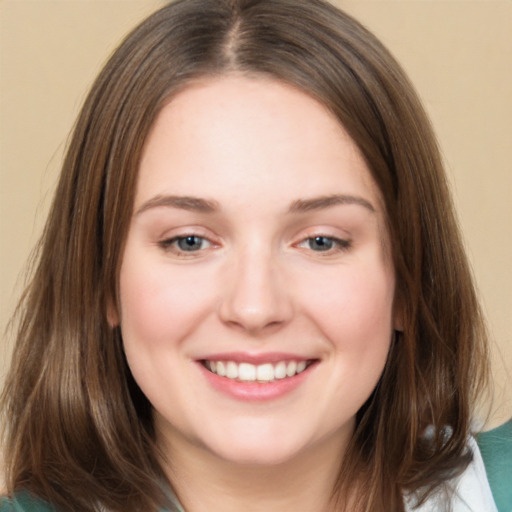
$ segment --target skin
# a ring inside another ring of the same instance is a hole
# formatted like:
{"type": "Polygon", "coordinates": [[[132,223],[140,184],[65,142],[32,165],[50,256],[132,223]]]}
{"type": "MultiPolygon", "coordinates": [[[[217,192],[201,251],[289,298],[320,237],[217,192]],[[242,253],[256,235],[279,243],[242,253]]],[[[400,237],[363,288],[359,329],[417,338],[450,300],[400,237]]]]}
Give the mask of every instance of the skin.
{"type": "Polygon", "coordinates": [[[173,464],[165,463],[172,483],[187,511],[216,510],[330,510],[329,498],[343,454],[354,428],[355,414],[375,387],[385,363],[396,319],[393,312],[395,281],[380,195],[359,150],[337,121],[316,99],[288,85],[268,79],[230,75],[194,83],[174,97],[161,111],[147,141],[141,164],[133,214],[120,270],[120,311],[110,313],[112,322],[121,324],[127,360],[137,383],[153,405],[158,442],[173,464]],[[287,353],[314,362],[291,390],[263,400],[235,397],[212,386],[201,360],[229,353],[243,359],[287,353]],[[186,236],[192,236],[192,251],[184,251],[186,236]],[[202,201],[175,198],[194,197],[202,201]]]}

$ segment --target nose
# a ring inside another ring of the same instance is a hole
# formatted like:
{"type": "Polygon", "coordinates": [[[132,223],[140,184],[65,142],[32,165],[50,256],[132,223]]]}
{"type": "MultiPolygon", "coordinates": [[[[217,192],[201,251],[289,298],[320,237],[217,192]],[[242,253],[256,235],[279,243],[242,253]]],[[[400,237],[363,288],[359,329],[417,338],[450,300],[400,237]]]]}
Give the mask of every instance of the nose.
{"type": "Polygon", "coordinates": [[[254,335],[277,330],[288,322],[293,314],[293,307],[290,289],[286,285],[284,276],[272,255],[254,251],[236,259],[227,270],[222,287],[222,297],[219,310],[219,315],[222,321],[232,327],[236,327],[254,335]]]}

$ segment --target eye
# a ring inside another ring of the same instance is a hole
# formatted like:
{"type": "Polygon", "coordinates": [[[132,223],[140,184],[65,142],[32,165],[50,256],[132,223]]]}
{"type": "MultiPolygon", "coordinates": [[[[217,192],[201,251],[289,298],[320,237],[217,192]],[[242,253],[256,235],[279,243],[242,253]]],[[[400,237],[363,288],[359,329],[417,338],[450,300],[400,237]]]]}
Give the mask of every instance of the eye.
{"type": "Polygon", "coordinates": [[[177,253],[184,252],[195,252],[203,250],[208,248],[212,246],[212,243],[207,239],[203,237],[195,235],[188,235],[184,236],[176,237],[170,239],[161,241],[159,244],[161,247],[167,250],[172,250],[177,253]]]}
{"type": "Polygon", "coordinates": [[[309,237],[302,241],[299,245],[299,247],[309,249],[316,252],[330,252],[344,250],[350,248],[351,244],[349,240],[343,240],[332,237],[325,236],[321,236],[309,237]]]}

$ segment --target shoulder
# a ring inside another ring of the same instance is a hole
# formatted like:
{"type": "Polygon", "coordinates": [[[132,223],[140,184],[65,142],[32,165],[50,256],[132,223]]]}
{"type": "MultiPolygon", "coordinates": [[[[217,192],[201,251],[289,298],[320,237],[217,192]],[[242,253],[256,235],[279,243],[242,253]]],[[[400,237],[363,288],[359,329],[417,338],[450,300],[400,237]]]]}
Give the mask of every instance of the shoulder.
{"type": "Polygon", "coordinates": [[[489,484],[481,454],[475,439],[472,436],[468,441],[468,447],[471,451],[473,455],[473,460],[463,473],[448,484],[449,492],[436,494],[429,498],[424,504],[417,508],[412,507],[413,500],[408,500],[406,511],[417,512],[435,512],[446,509],[447,504],[452,512],[497,512],[497,510],[489,484]]]}
{"type": "Polygon", "coordinates": [[[478,434],[477,437],[478,444],[483,458],[488,478],[495,500],[497,506],[500,511],[512,511],[512,418],[509,421],[502,425],[491,430],[478,434]]]}
{"type": "Polygon", "coordinates": [[[473,460],[464,473],[457,479],[455,500],[457,505],[454,509],[454,512],[463,511],[485,511],[494,512],[497,510],[488,480],[484,463],[478,446],[474,438],[470,437],[468,444],[473,454],[473,460]]]}
{"type": "MultiPolygon", "coordinates": [[[[13,497],[0,496],[0,512],[56,512],[56,509],[46,502],[42,500],[33,497],[27,492],[16,493],[13,497]]],[[[171,509],[163,509],[159,512],[185,512],[172,493],[170,491],[169,496],[171,505],[171,509]]]]}
{"type": "Polygon", "coordinates": [[[40,500],[34,498],[29,494],[25,492],[16,493],[13,498],[3,497],[0,498],[0,512],[55,512],[55,509],[48,504],[40,500]]]}

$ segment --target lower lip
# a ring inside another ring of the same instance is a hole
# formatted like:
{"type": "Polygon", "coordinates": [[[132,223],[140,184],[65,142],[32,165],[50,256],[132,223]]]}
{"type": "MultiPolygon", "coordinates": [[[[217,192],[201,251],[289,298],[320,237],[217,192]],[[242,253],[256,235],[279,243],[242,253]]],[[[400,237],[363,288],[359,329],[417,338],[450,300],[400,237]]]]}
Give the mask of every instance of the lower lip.
{"type": "Polygon", "coordinates": [[[200,362],[198,364],[203,374],[209,383],[215,390],[238,400],[247,401],[266,401],[278,399],[292,392],[300,386],[309,376],[316,364],[312,364],[304,371],[294,376],[276,380],[266,383],[239,381],[219,376],[209,371],[200,362]]]}

